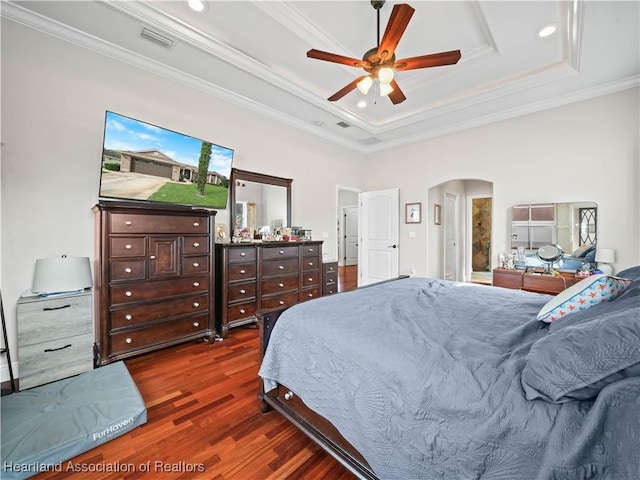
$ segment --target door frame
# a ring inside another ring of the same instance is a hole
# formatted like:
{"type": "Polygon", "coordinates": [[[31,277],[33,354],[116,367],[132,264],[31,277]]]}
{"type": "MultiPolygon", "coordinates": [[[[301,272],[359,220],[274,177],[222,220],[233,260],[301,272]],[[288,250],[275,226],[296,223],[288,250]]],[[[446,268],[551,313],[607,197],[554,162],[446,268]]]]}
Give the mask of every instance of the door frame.
{"type": "Polygon", "coordinates": [[[460,222],[459,207],[460,199],[458,193],[445,190],[443,197],[444,204],[442,208],[443,222],[443,248],[442,277],[446,280],[447,272],[447,234],[449,229],[453,228],[453,239],[454,243],[453,260],[453,281],[459,281],[459,273],[460,243],[459,239],[460,237],[459,220],[460,222]],[[447,207],[448,203],[447,198],[453,198],[453,208],[454,218],[451,220],[451,213],[447,207]]]}
{"type": "MultiPolygon", "coordinates": [[[[337,184],[335,192],[335,214],[336,236],[336,253],[339,266],[344,266],[344,242],[341,240],[343,228],[341,214],[342,216],[342,206],[348,206],[359,205],[358,196],[364,190],[358,188],[337,184]],[[340,204],[340,190],[356,193],[356,198],[355,202],[348,205],[344,205],[340,204]]],[[[360,211],[358,208],[358,216],[360,215],[360,211]]]]}

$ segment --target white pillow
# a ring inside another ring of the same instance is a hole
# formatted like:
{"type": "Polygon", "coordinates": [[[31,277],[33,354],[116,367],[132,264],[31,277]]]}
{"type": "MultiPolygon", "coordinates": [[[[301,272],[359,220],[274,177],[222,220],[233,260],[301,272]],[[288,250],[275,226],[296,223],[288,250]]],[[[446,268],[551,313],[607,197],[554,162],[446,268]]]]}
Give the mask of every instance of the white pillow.
{"type": "Polygon", "coordinates": [[[603,302],[613,300],[625,291],[634,281],[604,274],[597,274],[589,276],[561,292],[548,302],[540,311],[536,318],[545,322],[550,323],[559,318],[586,309],[603,302]]]}

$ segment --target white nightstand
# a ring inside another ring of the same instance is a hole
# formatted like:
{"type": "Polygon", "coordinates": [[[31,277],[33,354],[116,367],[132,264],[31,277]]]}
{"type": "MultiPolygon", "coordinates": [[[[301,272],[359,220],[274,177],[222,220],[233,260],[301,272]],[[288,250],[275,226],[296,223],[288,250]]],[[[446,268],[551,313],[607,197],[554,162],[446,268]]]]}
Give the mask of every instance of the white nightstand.
{"type": "Polygon", "coordinates": [[[22,390],[85,372],[93,368],[93,332],[92,309],[92,292],[88,290],[84,292],[46,297],[33,296],[21,297],[17,304],[18,349],[19,365],[19,389],[22,390]]]}

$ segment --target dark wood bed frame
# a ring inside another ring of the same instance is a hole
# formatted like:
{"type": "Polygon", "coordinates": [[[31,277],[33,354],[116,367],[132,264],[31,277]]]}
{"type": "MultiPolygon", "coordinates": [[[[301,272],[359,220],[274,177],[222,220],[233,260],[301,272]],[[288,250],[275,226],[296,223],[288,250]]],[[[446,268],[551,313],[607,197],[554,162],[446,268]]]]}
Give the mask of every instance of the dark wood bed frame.
{"type": "MultiPolygon", "coordinates": [[[[360,453],[346,440],[330,422],[307,407],[304,402],[285,386],[281,385],[267,393],[264,392],[263,384],[261,381],[258,397],[262,404],[263,414],[273,410],[278,412],[309,437],[359,479],[368,480],[379,480],[360,453]]],[[[272,330],[282,312],[287,308],[265,312],[261,312],[257,314],[260,332],[261,346],[261,360],[267,347],[272,330]]]]}

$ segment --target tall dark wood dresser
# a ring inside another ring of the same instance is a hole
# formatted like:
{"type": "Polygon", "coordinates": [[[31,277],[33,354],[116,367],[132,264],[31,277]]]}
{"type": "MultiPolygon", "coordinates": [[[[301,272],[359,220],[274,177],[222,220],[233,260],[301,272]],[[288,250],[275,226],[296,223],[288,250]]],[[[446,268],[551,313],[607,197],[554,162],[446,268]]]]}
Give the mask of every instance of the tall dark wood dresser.
{"type": "Polygon", "coordinates": [[[98,366],[200,337],[206,339],[215,335],[214,280],[214,239],[215,211],[187,207],[143,206],[115,203],[100,203],[94,207],[96,223],[95,284],[95,361],[98,366]]]}

